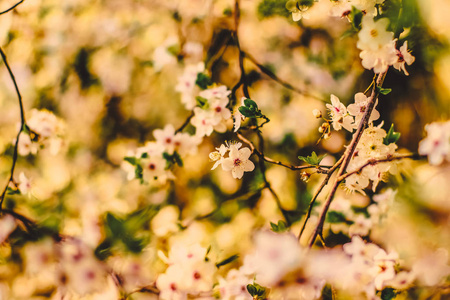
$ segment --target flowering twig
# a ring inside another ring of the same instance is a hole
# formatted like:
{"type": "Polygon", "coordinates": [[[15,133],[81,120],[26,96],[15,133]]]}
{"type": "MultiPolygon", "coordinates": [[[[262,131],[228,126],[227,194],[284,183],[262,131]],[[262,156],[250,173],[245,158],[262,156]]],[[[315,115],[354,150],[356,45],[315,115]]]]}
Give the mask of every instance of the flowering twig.
{"type": "Polygon", "coordinates": [[[260,157],[262,156],[263,160],[269,163],[277,165],[282,166],[291,170],[301,170],[315,168],[321,171],[319,172],[321,173],[327,173],[330,171],[326,169],[332,168],[331,166],[327,166],[305,165],[301,166],[291,165],[287,164],[280,161],[275,160],[262,154],[261,152],[256,149],[252,142],[239,133],[237,133],[237,137],[242,141],[249,145],[250,148],[253,153],[260,157]]]}
{"type": "Polygon", "coordinates": [[[343,161],[338,172],[337,178],[335,179],[325,203],[319,218],[319,222],[314,231],[309,244],[310,249],[313,246],[318,235],[322,232],[326,216],[330,205],[332,201],[337,190],[338,186],[340,182],[338,179],[344,174],[348,166],[359,141],[362,135],[364,129],[366,128],[380,91],[380,87],[381,87],[387,72],[388,71],[379,74],[375,83],[372,89],[372,93],[368,99],[366,110],[356,132],[354,133],[353,138],[350,144],[345,152],[343,156],[343,161]]]}
{"type": "Polygon", "coordinates": [[[305,229],[307,223],[311,215],[312,211],[312,209],[318,196],[326,185],[328,184],[328,182],[332,175],[342,162],[345,156],[341,156],[341,157],[335,164],[328,172],[326,176],[322,182],[319,188],[316,192],[311,200],[309,205],[307,214],[301,230],[298,237],[299,241],[305,229]]]}
{"type": "Polygon", "coordinates": [[[0,12],[0,15],[7,13],[12,10],[14,9],[19,5],[25,1],[23,0],[20,1],[11,7],[4,11],[0,12]]]}
{"type": "Polygon", "coordinates": [[[366,167],[371,165],[375,165],[379,163],[387,162],[409,158],[414,159],[419,159],[423,157],[417,154],[405,154],[403,155],[393,156],[389,156],[385,158],[381,159],[372,159],[367,161],[367,162],[357,169],[350,172],[344,174],[337,178],[339,182],[354,174],[361,172],[366,167]]]}
{"type": "Polygon", "coordinates": [[[21,95],[16,81],[13,73],[7,61],[6,56],[4,52],[0,47],[0,54],[12,80],[15,88],[16,93],[18,97],[20,111],[21,121],[20,128],[16,137],[13,155],[13,160],[10,172],[10,176],[3,191],[1,195],[0,202],[0,213],[2,210],[2,205],[4,201],[8,188],[9,184],[14,181],[14,174],[16,163],[18,156],[18,145],[20,136],[26,124],[23,104],[21,95]]]}

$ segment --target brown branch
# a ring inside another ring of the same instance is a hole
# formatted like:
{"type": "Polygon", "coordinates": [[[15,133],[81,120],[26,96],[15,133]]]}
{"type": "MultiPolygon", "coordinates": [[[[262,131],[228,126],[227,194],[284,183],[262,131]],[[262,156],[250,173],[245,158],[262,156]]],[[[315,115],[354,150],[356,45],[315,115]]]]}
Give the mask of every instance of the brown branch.
{"type": "Polygon", "coordinates": [[[402,155],[394,156],[389,156],[385,158],[379,159],[371,159],[367,161],[367,162],[357,169],[350,172],[344,174],[337,178],[338,182],[342,181],[348,177],[357,173],[361,172],[366,167],[371,165],[375,165],[379,163],[388,162],[396,160],[407,159],[407,158],[414,159],[418,159],[422,158],[422,156],[415,154],[406,154],[402,155]]]}
{"type": "Polygon", "coordinates": [[[13,155],[13,160],[10,172],[10,176],[3,191],[1,195],[0,202],[0,212],[2,211],[2,207],[10,182],[14,182],[14,173],[17,160],[18,156],[18,147],[19,139],[21,134],[24,129],[26,123],[25,118],[24,109],[21,95],[16,81],[13,73],[7,61],[6,56],[4,52],[0,47],[0,54],[12,80],[15,88],[16,93],[18,97],[20,111],[21,121],[20,128],[16,137],[13,155]]]}
{"type": "Polygon", "coordinates": [[[302,166],[290,165],[273,159],[264,155],[262,155],[262,153],[256,149],[252,142],[250,141],[241,134],[237,133],[238,138],[242,141],[249,145],[250,148],[253,153],[260,157],[262,156],[263,160],[269,163],[277,165],[282,166],[291,170],[302,170],[307,169],[316,168],[319,173],[328,173],[329,170],[325,170],[333,167],[329,166],[324,166],[308,165],[302,166]]]}
{"type": "Polygon", "coordinates": [[[11,7],[4,11],[0,12],[0,15],[7,13],[12,10],[14,9],[22,3],[25,1],[23,0],[20,1],[11,7]]]}
{"type": "Polygon", "coordinates": [[[323,208],[319,218],[319,222],[315,229],[310,241],[309,245],[310,249],[314,244],[317,237],[322,231],[328,210],[331,203],[337,190],[339,183],[338,179],[344,174],[349,164],[355,150],[364,130],[368,124],[369,120],[379,94],[380,88],[381,87],[387,72],[386,70],[384,73],[380,73],[377,78],[376,82],[372,88],[372,92],[369,98],[365,113],[356,131],[350,144],[344,154],[344,158],[341,166],[338,172],[337,178],[335,180],[332,186],[329,194],[326,200],[323,208]]]}
{"type": "Polygon", "coordinates": [[[328,182],[332,175],[342,162],[345,156],[341,156],[341,157],[335,164],[328,172],[326,176],[322,182],[319,188],[316,192],[311,200],[309,205],[307,214],[301,230],[298,237],[298,240],[300,240],[303,233],[305,229],[307,223],[310,217],[312,212],[312,207],[313,209],[316,200],[319,195],[323,189],[328,183],[328,182]]]}

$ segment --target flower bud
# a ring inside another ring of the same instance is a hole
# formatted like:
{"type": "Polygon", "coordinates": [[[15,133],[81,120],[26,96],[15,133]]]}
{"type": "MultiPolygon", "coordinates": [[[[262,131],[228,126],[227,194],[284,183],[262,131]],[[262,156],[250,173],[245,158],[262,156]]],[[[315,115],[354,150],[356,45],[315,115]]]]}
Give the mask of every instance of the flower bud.
{"type": "Polygon", "coordinates": [[[309,181],[310,178],[312,174],[307,172],[302,172],[301,175],[301,180],[305,182],[309,181]]]}
{"type": "Polygon", "coordinates": [[[318,119],[322,117],[322,114],[320,110],[316,109],[315,108],[312,112],[314,116],[314,117],[318,118],[318,119]]]}

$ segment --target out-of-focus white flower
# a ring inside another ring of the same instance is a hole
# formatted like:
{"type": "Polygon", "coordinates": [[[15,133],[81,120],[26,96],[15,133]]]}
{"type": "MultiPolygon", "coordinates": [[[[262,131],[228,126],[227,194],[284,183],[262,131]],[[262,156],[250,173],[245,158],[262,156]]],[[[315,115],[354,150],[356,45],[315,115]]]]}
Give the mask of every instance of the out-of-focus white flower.
{"type": "Polygon", "coordinates": [[[215,265],[209,260],[205,260],[207,249],[202,247],[198,244],[188,245],[180,244],[182,245],[174,245],[169,252],[169,257],[166,259],[169,266],[164,273],[159,275],[156,282],[156,286],[161,291],[160,299],[186,299],[188,294],[193,295],[211,290],[214,282],[214,277],[216,270],[215,265]]]}
{"type": "Polygon", "coordinates": [[[416,261],[413,266],[412,271],[421,283],[427,286],[432,286],[438,284],[445,277],[450,276],[450,267],[448,264],[448,252],[445,248],[441,248],[433,252],[431,252],[416,261]]]}
{"type": "Polygon", "coordinates": [[[6,214],[0,220],[0,244],[2,244],[14,230],[15,229],[17,225],[15,220],[13,216],[6,214]]]}
{"type": "Polygon", "coordinates": [[[410,65],[415,61],[415,57],[410,54],[410,52],[407,47],[407,41],[404,42],[404,43],[397,52],[398,60],[393,65],[394,68],[400,71],[402,71],[408,76],[409,74],[405,68],[405,64],[410,65]]]}
{"type": "Polygon", "coordinates": [[[211,170],[213,170],[217,168],[223,161],[224,160],[224,156],[229,149],[225,144],[223,144],[218,148],[215,149],[218,151],[211,152],[209,155],[211,161],[215,161],[215,163],[211,170]]]}
{"type": "Polygon", "coordinates": [[[156,236],[163,237],[176,232],[179,230],[178,222],[179,216],[179,211],[178,207],[173,205],[163,207],[152,220],[151,223],[151,228],[156,236]]]}
{"type": "Polygon", "coordinates": [[[178,42],[178,41],[177,37],[173,36],[166,39],[163,43],[163,44],[156,48],[153,53],[153,66],[155,70],[159,72],[165,65],[174,64],[178,61],[177,60],[175,54],[170,51],[172,49],[177,46],[178,42]]]}
{"type": "Polygon", "coordinates": [[[197,79],[198,73],[203,72],[205,68],[203,62],[200,63],[186,66],[182,75],[178,78],[178,82],[175,88],[177,92],[181,93],[181,102],[185,105],[186,109],[191,110],[195,107],[196,101],[194,95],[198,92],[195,84],[197,79]]]}
{"type": "Polygon", "coordinates": [[[364,215],[360,214],[353,221],[355,222],[350,226],[349,231],[349,235],[352,236],[358,235],[360,236],[364,236],[368,235],[369,231],[372,227],[372,223],[371,219],[366,218],[364,215]]]}
{"type": "Polygon", "coordinates": [[[255,167],[252,161],[248,160],[251,154],[251,150],[247,147],[239,149],[238,144],[232,144],[229,148],[229,157],[224,159],[222,162],[222,166],[223,170],[227,171],[231,171],[233,178],[241,179],[244,173],[245,172],[249,172],[253,171],[255,167]]]}
{"type": "Polygon", "coordinates": [[[445,160],[450,161],[450,120],[445,122],[436,122],[425,125],[425,130],[427,133],[427,137],[420,142],[418,152],[422,155],[427,155],[429,163],[433,165],[437,165],[441,164],[445,160]]]}
{"type": "Polygon", "coordinates": [[[247,275],[255,275],[255,281],[264,286],[270,287],[276,284],[288,273],[300,267],[304,254],[298,243],[297,238],[293,235],[289,233],[284,233],[282,234],[269,231],[260,231],[255,236],[255,249],[254,253],[247,255],[244,259],[244,264],[241,268],[242,272],[247,275]]]}
{"type": "Polygon", "coordinates": [[[20,135],[18,147],[18,153],[21,155],[36,154],[39,148],[49,147],[51,155],[56,155],[60,150],[64,143],[62,137],[61,137],[64,132],[64,123],[52,113],[46,110],[38,110],[34,109],[30,112],[30,116],[27,121],[26,125],[30,128],[31,132],[26,134],[24,133],[20,135]],[[34,137],[32,141],[30,135],[34,137]]]}
{"type": "Polygon", "coordinates": [[[226,278],[219,278],[219,283],[217,288],[220,294],[220,299],[227,300],[250,300],[254,298],[248,293],[246,286],[254,281],[252,278],[244,274],[240,270],[232,269],[227,273],[226,278]]]}

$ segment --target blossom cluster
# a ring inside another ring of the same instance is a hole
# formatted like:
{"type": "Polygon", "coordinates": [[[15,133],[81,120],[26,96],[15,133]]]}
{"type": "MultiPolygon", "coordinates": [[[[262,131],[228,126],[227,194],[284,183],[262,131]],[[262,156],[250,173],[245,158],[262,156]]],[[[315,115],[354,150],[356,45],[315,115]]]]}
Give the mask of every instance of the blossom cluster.
{"type": "Polygon", "coordinates": [[[221,164],[223,171],[231,171],[233,178],[241,179],[244,173],[253,171],[255,167],[253,163],[249,158],[252,153],[248,147],[244,147],[240,149],[243,143],[237,142],[231,142],[229,143],[223,144],[219,147],[215,149],[218,151],[211,152],[209,156],[212,161],[216,161],[212,169],[213,170],[221,164]],[[228,157],[224,156],[228,153],[228,157]]]}
{"type": "Polygon", "coordinates": [[[63,133],[64,135],[65,127],[63,121],[50,112],[51,111],[33,109],[28,116],[31,116],[27,120],[25,134],[20,135],[18,146],[18,153],[23,156],[31,154],[35,155],[39,149],[48,148],[51,154],[55,155],[60,151],[64,144],[63,133]]]}

